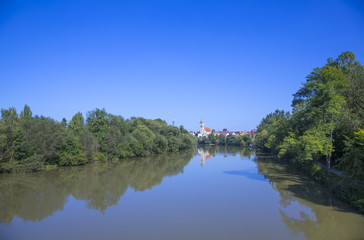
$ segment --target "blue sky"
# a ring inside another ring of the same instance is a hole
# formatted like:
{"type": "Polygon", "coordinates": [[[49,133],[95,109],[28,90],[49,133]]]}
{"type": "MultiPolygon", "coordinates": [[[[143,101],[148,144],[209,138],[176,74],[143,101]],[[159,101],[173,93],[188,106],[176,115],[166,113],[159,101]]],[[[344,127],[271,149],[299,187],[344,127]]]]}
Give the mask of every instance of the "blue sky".
{"type": "Polygon", "coordinates": [[[137,116],[154,119],[160,117],[169,123],[173,121],[189,130],[198,131],[200,119],[211,129],[248,130],[256,127],[265,115],[277,109],[291,110],[292,93],[297,91],[313,68],[324,65],[328,57],[337,57],[342,51],[351,50],[356,54],[358,60],[363,64],[364,54],[364,1],[200,1],[140,1],[48,0],[42,1],[0,0],[0,108],[16,107],[19,112],[27,103],[35,114],[47,116],[59,121],[64,117],[69,120],[79,111],[86,115],[87,111],[97,108],[105,108],[108,112],[125,117],[137,116]]]}

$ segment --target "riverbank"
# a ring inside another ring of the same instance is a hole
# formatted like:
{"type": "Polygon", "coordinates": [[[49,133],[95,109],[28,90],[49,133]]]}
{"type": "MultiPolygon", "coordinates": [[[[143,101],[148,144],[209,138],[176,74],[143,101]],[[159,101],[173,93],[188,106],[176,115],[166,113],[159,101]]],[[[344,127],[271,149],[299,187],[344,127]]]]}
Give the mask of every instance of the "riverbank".
{"type": "Polygon", "coordinates": [[[364,178],[364,104],[364,87],[364,67],[357,61],[354,52],[346,51],[338,55],[337,59],[329,58],[324,66],[314,68],[300,88],[293,94],[292,111],[276,110],[263,118],[257,128],[258,132],[254,143],[259,150],[271,153],[281,159],[286,159],[304,169],[316,180],[325,184],[341,199],[359,209],[364,211],[364,192],[363,188],[364,178]],[[319,162],[325,163],[328,167],[327,169],[319,162]],[[330,170],[333,166],[339,170],[330,170]]]}
{"type": "Polygon", "coordinates": [[[346,177],[344,173],[336,169],[330,169],[329,174],[325,165],[319,162],[310,163],[301,162],[297,161],[293,162],[287,160],[285,161],[294,167],[302,170],[317,182],[327,186],[332,193],[341,200],[349,204],[356,209],[363,213],[364,213],[364,187],[357,182],[353,179],[346,177]]]}
{"type": "Polygon", "coordinates": [[[25,172],[37,171],[56,166],[71,166],[82,165],[98,161],[104,162],[134,157],[142,157],[194,148],[197,144],[195,137],[191,136],[182,126],[175,127],[160,119],[145,119],[140,117],[136,118],[125,119],[121,116],[107,113],[105,109],[96,109],[88,112],[85,119],[80,111],[75,114],[69,122],[65,119],[60,122],[41,116],[33,116],[29,106],[25,105],[20,115],[15,108],[2,109],[0,123],[0,173],[25,172]]]}
{"type": "Polygon", "coordinates": [[[33,166],[30,167],[29,164],[18,164],[20,163],[14,164],[0,164],[0,168],[4,171],[0,171],[0,175],[5,174],[16,174],[36,172],[40,172],[54,170],[59,168],[72,167],[87,165],[97,164],[101,164],[109,162],[112,163],[124,161],[124,162],[135,161],[135,159],[143,158],[157,158],[162,155],[171,154],[180,154],[186,152],[195,152],[197,147],[193,146],[194,147],[174,151],[170,151],[162,153],[152,153],[148,155],[144,156],[134,156],[122,158],[117,158],[107,159],[106,157],[101,160],[99,159],[94,159],[94,161],[90,161],[81,164],[67,165],[50,164],[48,165],[39,165],[37,169],[33,166]]]}

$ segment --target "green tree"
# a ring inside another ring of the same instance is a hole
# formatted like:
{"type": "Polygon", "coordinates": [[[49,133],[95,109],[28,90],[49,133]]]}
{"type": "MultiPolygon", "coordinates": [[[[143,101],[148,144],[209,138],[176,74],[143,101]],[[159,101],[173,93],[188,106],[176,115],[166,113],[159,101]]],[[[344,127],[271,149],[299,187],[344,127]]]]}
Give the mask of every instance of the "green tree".
{"type": "Polygon", "coordinates": [[[25,141],[24,133],[22,129],[23,128],[17,127],[13,134],[13,141],[14,159],[18,161],[19,161],[23,160],[29,156],[28,150],[25,141]]]}
{"type": "Polygon", "coordinates": [[[243,146],[251,146],[249,145],[253,144],[253,140],[251,136],[249,135],[240,135],[238,138],[240,142],[240,145],[243,146]]]}
{"type": "Polygon", "coordinates": [[[238,137],[235,135],[228,135],[226,139],[226,144],[233,146],[239,146],[241,145],[241,141],[239,141],[238,137]]]}
{"type": "Polygon", "coordinates": [[[72,165],[78,165],[85,164],[87,161],[86,153],[82,150],[82,146],[78,140],[74,135],[70,134],[71,135],[68,135],[64,144],[61,148],[60,154],[58,160],[59,165],[63,166],[72,165]]]}
{"type": "Polygon", "coordinates": [[[359,129],[359,130],[355,132],[355,137],[352,139],[347,138],[347,139],[346,143],[345,141],[346,149],[345,153],[343,157],[339,159],[339,166],[343,168],[346,173],[350,176],[361,181],[364,181],[364,129],[359,129]]]}
{"type": "Polygon", "coordinates": [[[80,135],[80,134],[84,127],[84,118],[82,114],[82,113],[79,112],[74,115],[69,123],[68,127],[76,136],[80,135]]]}
{"type": "Polygon", "coordinates": [[[297,105],[302,106],[301,104],[304,103],[306,115],[313,119],[315,125],[319,124],[330,140],[329,146],[328,147],[324,138],[320,143],[325,149],[326,161],[328,169],[331,167],[331,157],[334,149],[333,144],[333,133],[335,129],[335,120],[345,102],[345,98],[339,93],[343,88],[347,86],[347,80],[345,76],[339,68],[334,66],[327,65],[321,68],[317,68],[307,77],[307,81],[303,85],[303,86],[294,96],[293,106],[297,105]]]}
{"type": "Polygon", "coordinates": [[[216,140],[218,140],[218,144],[221,145],[225,145],[226,143],[226,138],[223,134],[219,134],[221,135],[218,135],[218,139],[216,140]]]}
{"type": "Polygon", "coordinates": [[[214,133],[210,133],[212,134],[209,134],[208,138],[210,142],[210,143],[215,144],[217,143],[217,137],[214,133]]]}
{"type": "Polygon", "coordinates": [[[106,153],[107,151],[107,141],[109,133],[109,128],[110,116],[106,113],[105,109],[96,109],[96,110],[88,112],[87,117],[86,123],[89,130],[96,138],[98,140],[98,144],[100,149],[102,153],[106,153]]]}
{"type": "Polygon", "coordinates": [[[181,124],[179,128],[182,134],[183,133],[187,133],[189,132],[185,129],[184,128],[183,124],[182,126],[181,124]]]}
{"type": "Polygon", "coordinates": [[[276,111],[267,115],[261,122],[257,127],[258,131],[255,142],[256,147],[261,150],[265,152],[270,152],[276,154],[278,153],[280,144],[282,143],[284,138],[288,135],[288,131],[290,130],[290,121],[291,117],[290,113],[282,110],[276,110],[276,111]]]}
{"type": "Polygon", "coordinates": [[[4,109],[1,109],[1,118],[7,125],[11,127],[12,130],[14,130],[18,123],[18,116],[17,112],[15,108],[9,108],[8,110],[4,109]]]}
{"type": "Polygon", "coordinates": [[[154,140],[154,152],[159,153],[164,153],[168,151],[168,141],[166,137],[160,134],[156,134],[156,138],[154,140]]]}
{"type": "Polygon", "coordinates": [[[61,122],[64,127],[67,127],[67,119],[66,118],[62,118],[62,121],[61,122]]]}
{"type": "Polygon", "coordinates": [[[32,111],[31,111],[29,106],[27,105],[25,105],[23,111],[21,111],[20,118],[26,118],[28,119],[32,117],[32,111]]]}
{"type": "Polygon", "coordinates": [[[138,125],[137,129],[134,130],[131,134],[141,145],[141,152],[138,151],[138,156],[145,156],[150,155],[153,148],[153,140],[155,139],[155,135],[153,133],[147,126],[143,125],[138,125]]]}

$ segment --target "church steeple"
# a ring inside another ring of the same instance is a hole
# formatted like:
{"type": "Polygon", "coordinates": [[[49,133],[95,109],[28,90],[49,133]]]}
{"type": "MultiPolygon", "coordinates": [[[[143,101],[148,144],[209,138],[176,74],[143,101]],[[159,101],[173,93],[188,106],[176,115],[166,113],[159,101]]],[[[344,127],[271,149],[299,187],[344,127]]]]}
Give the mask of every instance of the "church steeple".
{"type": "Polygon", "coordinates": [[[204,123],[201,119],[200,124],[200,133],[203,134],[205,133],[204,127],[204,123]]]}

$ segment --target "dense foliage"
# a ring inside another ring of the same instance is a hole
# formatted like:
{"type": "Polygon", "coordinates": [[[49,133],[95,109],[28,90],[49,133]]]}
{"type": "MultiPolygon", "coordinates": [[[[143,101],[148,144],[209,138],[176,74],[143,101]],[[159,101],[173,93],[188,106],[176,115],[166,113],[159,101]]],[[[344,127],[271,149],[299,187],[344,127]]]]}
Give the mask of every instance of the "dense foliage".
{"type": "Polygon", "coordinates": [[[7,172],[33,171],[42,169],[48,166],[54,166],[79,165],[94,161],[104,161],[129,157],[146,156],[156,153],[172,152],[193,147],[196,143],[195,138],[189,135],[185,129],[170,126],[162,119],[151,120],[140,118],[123,119],[123,117],[110,114],[103,109],[97,109],[87,113],[86,122],[81,112],[75,114],[69,123],[65,120],[58,122],[42,116],[33,117],[30,109],[26,104],[19,116],[15,108],[1,109],[0,132],[0,172],[7,172]]]}
{"type": "Polygon", "coordinates": [[[299,164],[311,169],[315,161],[325,162],[328,169],[334,167],[345,171],[346,176],[360,181],[364,181],[364,68],[359,62],[355,60],[355,56],[352,52],[348,51],[339,55],[337,59],[328,59],[327,64],[320,68],[316,68],[307,76],[306,81],[303,85],[293,96],[292,113],[278,110],[266,116],[259,125],[255,145],[261,150],[275,154],[279,157],[299,164]]]}

